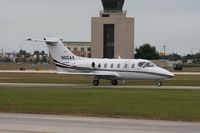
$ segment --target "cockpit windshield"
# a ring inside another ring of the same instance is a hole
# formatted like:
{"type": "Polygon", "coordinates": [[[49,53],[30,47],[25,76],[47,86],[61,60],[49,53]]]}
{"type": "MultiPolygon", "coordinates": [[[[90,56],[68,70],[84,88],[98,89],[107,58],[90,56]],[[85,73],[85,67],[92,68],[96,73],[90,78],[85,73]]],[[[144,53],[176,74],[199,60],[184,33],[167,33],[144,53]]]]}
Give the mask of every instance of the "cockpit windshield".
{"type": "Polygon", "coordinates": [[[147,62],[140,62],[139,61],[138,66],[141,67],[147,62]]]}
{"type": "Polygon", "coordinates": [[[151,62],[147,62],[143,67],[144,68],[151,67],[155,67],[156,65],[151,62]]]}

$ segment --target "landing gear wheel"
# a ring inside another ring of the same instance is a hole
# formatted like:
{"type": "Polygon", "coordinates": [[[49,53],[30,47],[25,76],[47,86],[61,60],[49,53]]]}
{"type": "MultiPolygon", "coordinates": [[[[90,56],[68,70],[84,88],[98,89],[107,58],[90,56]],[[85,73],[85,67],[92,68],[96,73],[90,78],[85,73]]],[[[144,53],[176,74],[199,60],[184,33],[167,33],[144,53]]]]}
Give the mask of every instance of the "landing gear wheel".
{"type": "Polygon", "coordinates": [[[118,85],[118,81],[116,80],[112,80],[111,82],[113,86],[114,86],[118,85]]]}
{"type": "Polygon", "coordinates": [[[162,86],[162,83],[159,79],[157,82],[157,86],[160,87],[162,86]]]}
{"type": "Polygon", "coordinates": [[[94,80],[93,83],[94,86],[98,86],[99,84],[99,80],[94,80]]]}

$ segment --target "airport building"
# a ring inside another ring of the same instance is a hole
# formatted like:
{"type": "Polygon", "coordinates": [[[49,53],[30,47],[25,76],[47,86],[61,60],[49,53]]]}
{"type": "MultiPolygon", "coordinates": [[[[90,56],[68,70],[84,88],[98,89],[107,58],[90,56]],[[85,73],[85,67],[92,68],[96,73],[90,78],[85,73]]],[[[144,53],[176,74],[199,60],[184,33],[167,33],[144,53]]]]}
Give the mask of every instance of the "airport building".
{"type": "Polygon", "coordinates": [[[98,17],[93,17],[91,21],[91,42],[64,42],[65,46],[69,48],[73,53],[79,56],[98,58],[118,58],[118,56],[125,59],[127,58],[131,59],[134,58],[134,18],[126,16],[127,12],[123,11],[123,7],[125,0],[100,0],[102,1],[103,9],[105,10],[100,11],[100,16],[98,17]]]}
{"type": "Polygon", "coordinates": [[[63,42],[65,46],[75,54],[75,55],[83,57],[87,57],[91,58],[91,42],[67,42],[65,41],[63,42]]]}
{"type": "Polygon", "coordinates": [[[100,16],[98,17],[93,17],[92,19],[91,30],[92,28],[91,41],[92,57],[97,58],[116,58],[119,56],[122,58],[134,58],[134,18],[126,16],[127,12],[123,11],[123,7],[125,0],[101,0],[103,5],[104,10],[100,12],[100,16]]]}

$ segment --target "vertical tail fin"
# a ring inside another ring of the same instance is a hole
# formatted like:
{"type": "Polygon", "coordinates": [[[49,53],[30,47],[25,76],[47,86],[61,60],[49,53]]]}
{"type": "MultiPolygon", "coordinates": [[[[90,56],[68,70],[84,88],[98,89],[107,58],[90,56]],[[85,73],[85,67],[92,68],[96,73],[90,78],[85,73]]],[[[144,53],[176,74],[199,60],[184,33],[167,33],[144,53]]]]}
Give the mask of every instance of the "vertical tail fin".
{"type": "Polygon", "coordinates": [[[80,59],[82,57],[79,57],[75,55],[66,47],[64,45],[60,39],[54,38],[44,38],[44,40],[37,40],[31,39],[27,39],[27,41],[41,42],[45,42],[47,45],[50,52],[50,54],[55,62],[67,62],[80,59]]]}
{"type": "Polygon", "coordinates": [[[61,40],[56,38],[46,39],[44,38],[45,41],[49,49],[51,55],[54,61],[63,62],[75,60],[79,59],[81,58],[75,55],[66,47],[64,45],[61,40]]]}

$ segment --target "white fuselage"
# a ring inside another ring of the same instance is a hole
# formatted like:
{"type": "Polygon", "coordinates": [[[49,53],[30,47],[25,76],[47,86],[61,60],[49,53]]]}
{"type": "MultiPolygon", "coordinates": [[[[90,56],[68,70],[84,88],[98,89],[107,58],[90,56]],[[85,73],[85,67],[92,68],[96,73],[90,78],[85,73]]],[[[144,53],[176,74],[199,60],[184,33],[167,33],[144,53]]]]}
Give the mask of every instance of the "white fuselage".
{"type": "Polygon", "coordinates": [[[153,64],[153,63],[147,60],[137,59],[95,59],[81,58],[80,60],[76,60],[67,62],[63,62],[63,64],[67,65],[67,67],[57,65],[58,70],[63,71],[65,71],[75,73],[92,73],[97,74],[97,78],[99,79],[118,80],[159,80],[173,77],[175,75],[174,74],[153,64]],[[99,73],[116,73],[117,76],[107,76],[99,75],[99,73]],[[151,63],[152,66],[144,66],[148,63],[151,63]]]}

